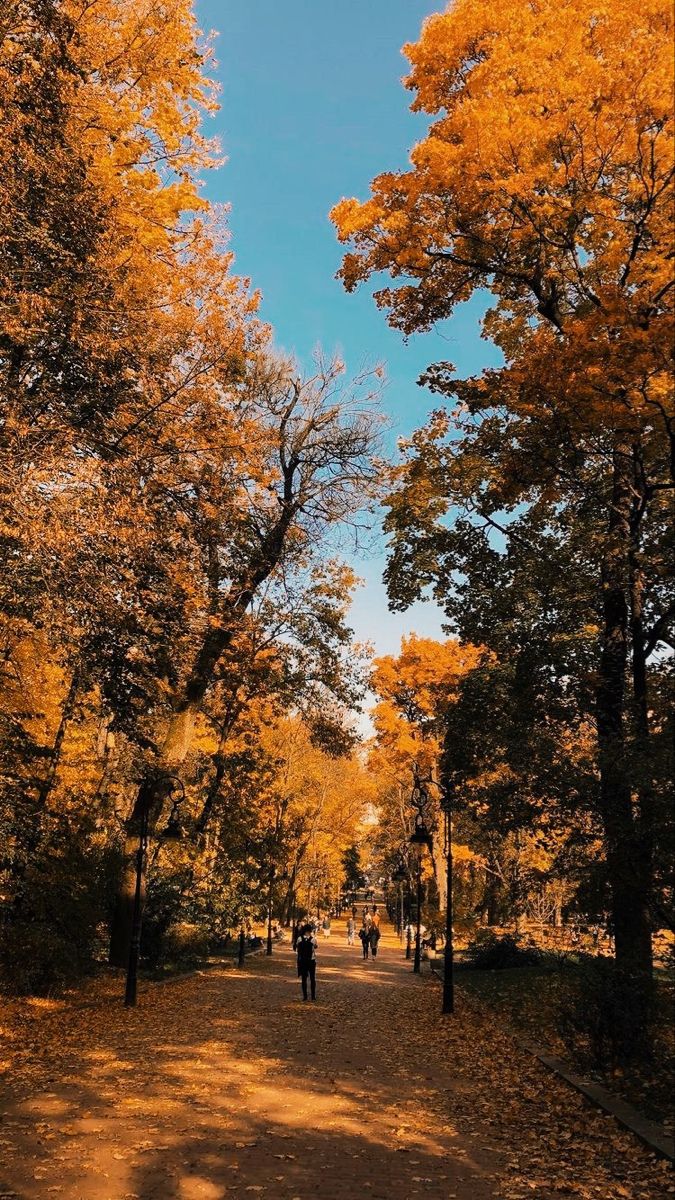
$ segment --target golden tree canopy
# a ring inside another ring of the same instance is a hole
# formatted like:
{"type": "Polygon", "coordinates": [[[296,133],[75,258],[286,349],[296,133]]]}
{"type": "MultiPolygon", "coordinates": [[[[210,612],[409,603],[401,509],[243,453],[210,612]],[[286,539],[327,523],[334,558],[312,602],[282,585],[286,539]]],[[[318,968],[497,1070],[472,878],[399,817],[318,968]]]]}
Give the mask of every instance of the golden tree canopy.
{"type": "Polygon", "coordinates": [[[646,0],[636,8],[615,0],[576,0],[563,6],[550,0],[531,3],[460,0],[426,22],[419,43],[404,48],[413,68],[405,83],[416,93],[412,108],[438,116],[427,137],[412,150],[410,172],[377,176],[367,203],[343,199],[332,212],[341,240],[355,243],[341,270],[349,289],[378,269],[418,282],[379,292],[379,302],[392,310],[392,321],[410,333],[445,315],[479,283],[486,282],[525,319],[538,311],[557,324],[590,307],[613,307],[621,294],[635,305],[657,308],[670,284],[670,269],[657,249],[669,220],[667,187],[672,177],[672,11],[663,0],[646,0]]]}

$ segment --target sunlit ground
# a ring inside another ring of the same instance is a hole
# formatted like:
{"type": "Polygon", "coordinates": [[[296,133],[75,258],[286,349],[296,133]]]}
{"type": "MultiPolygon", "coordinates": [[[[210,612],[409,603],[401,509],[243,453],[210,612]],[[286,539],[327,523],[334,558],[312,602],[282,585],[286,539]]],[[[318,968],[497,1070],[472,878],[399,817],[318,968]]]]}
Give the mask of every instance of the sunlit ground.
{"type": "Polygon", "coordinates": [[[363,962],[360,945],[348,949],[342,926],[336,922],[332,939],[319,945],[318,1003],[303,1003],[289,947],[275,947],[273,958],[256,957],[242,970],[223,968],[162,986],[144,985],[137,1010],[126,1011],[117,999],[74,1011],[46,1006],[35,1008],[10,1045],[12,1095],[2,1129],[3,1172],[0,1195],[35,1200],[61,1195],[69,1200],[188,1200],[265,1195],[280,1200],[355,1200],[362,1196],[400,1200],[421,1196],[477,1200],[559,1196],[562,1191],[608,1200],[615,1195],[653,1199],[660,1176],[656,1167],[645,1191],[648,1163],[632,1141],[551,1079],[463,1001],[457,1018],[440,1018],[438,983],[414,976],[394,935],[385,936],[378,960],[363,962]],[[574,1152],[579,1139],[584,1139],[584,1155],[574,1152]]]}

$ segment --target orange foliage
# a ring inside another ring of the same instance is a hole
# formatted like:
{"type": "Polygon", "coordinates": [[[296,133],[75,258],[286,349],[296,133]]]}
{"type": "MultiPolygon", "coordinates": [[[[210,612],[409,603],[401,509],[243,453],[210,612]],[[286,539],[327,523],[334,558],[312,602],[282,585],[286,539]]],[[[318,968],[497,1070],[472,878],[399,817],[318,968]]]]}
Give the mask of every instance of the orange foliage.
{"type": "Polygon", "coordinates": [[[424,776],[435,770],[443,735],[442,715],[445,707],[453,702],[457,687],[463,676],[475,668],[485,655],[482,648],[463,644],[455,639],[440,642],[412,634],[407,638],[403,637],[400,656],[385,656],[375,660],[371,685],[379,700],[373,711],[378,746],[390,764],[395,761],[399,769],[406,763],[411,770],[415,764],[424,776]]]}
{"type": "Polygon", "coordinates": [[[405,84],[416,93],[412,108],[436,116],[427,136],[412,150],[410,171],[377,176],[369,201],[341,200],[332,213],[341,241],[353,243],[340,272],[348,289],[382,269],[404,282],[377,292],[378,304],[389,309],[392,322],[408,333],[429,327],[482,284],[496,300],[485,330],[502,347],[508,360],[518,360],[524,343],[527,349],[509,383],[508,403],[525,387],[522,403],[541,406],[543,394],[554,397],[586,424],[629,423],[635,430],[673,401],[668,363],[673,329],[666,302],[672,282],[669,256],[673,169],[672,80],[672,10],[663,0],[647,0],[636,12],[618,0],[575,0],[562,8],[551,0],[535,5],[461,0],[426,22],[419,43],[405,47],[412,69],[405,84]]]}

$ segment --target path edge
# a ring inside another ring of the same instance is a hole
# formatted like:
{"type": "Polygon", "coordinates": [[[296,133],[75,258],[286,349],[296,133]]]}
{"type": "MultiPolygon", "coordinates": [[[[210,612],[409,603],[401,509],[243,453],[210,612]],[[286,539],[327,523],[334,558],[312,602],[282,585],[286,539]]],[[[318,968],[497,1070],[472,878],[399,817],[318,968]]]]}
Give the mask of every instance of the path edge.
{"type": "MultiPolygon", "coordinates": [[[[545,1067],[595,1106],[607,1113],[651,1150],[671,1162],[675,1162],[675,1140],[667,1135],[659,1124],[646,1118],[636,1109],[601,1084],[584,1078],[575,1073],[564,1061],[546,1052],[535,1044],[520,1038],[514,1034],[514,1039],[519,1047],[537,1059],[545,1067]]],[[[430,960],[431,974],[441,983],[442,976],[430,960]]],[[[466,994],[460,985],[464,999],[466,994]]]]}
{"type": "Polygon", "coordinates": [[[613,1093],[603,1085],[579,1076],[562,1060],[545,1052],[539,1047],[528,1042],[516,1039],[520,1047],[535,1057],[550,1071],[559,1077],[591,1103],[609,1114],[622,1126],[633,1134],[649,1148],[671,1162],[675,1161],[675,1141],[664,1133],[661,1126],[645,1117],[631,1105],[613,1093]]]}

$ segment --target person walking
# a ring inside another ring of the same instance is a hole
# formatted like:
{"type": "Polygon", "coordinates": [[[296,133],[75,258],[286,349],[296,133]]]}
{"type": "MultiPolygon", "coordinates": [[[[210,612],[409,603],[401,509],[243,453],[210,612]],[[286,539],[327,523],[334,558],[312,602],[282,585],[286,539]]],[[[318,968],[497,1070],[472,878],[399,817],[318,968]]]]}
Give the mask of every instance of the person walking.
{"type": "Polygon", "coordinates": [[[331,923],[330,914],[325,914],[322,925],[324,939],[329,939],[331,932],[331,923]]]}
{"type": "Polygon", "coordinates": [[[298,975],[301,979],[303,1000],[308,1001],[308,979],[310,984],[310,992],[312,1001],[316,1001],[316,957],[317,941],[310,924],[305,924],[301,929],[297,944],[297,963],[298,975]]]}
{"type": "Polygon", "coordinates": [[[350,917],[347,922],[347,942],[348,946],[354,946],[355,924],[353,917],[350,917]]]}
{"type": "Polygon", "coordinates": [[[373,958],[377,957],[378,946],[380,937],[380,933],[379,924],[375,924],[373,923],[369,931],[369,941],[371,953],[373,958]]]}
{"type": "Polygon", "coordinates": [[[364,960],[369,958],[370,940],[369,930],[364,922],[364,924],[359,932],[359,937],[362,943],[363,955],[364,960]]]}
{"type": "Polygon", "coordinates": [[[377,904],[372,906],[371,924],[375,927],[379,929],[380,925],[380,916],[377,908],[377,904]]]}

